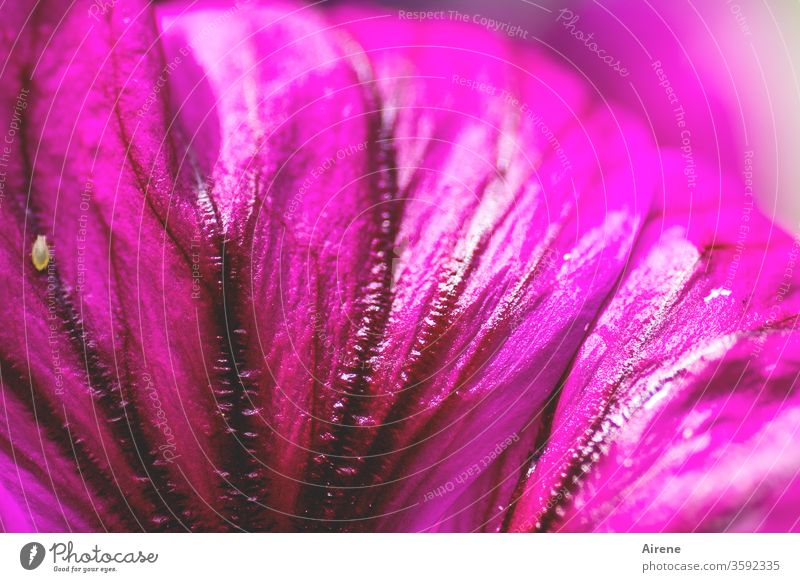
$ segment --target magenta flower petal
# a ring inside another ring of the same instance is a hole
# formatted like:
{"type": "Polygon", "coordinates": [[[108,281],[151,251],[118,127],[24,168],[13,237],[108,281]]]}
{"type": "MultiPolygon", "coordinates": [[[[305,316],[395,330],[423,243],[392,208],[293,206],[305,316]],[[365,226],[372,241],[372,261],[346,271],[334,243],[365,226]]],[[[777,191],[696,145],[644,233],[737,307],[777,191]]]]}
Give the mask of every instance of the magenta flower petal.
{"type": "MultiPolygon", "coordinates": [[[[753,211],[752,197],[738,196],[736,183],[724,183],[725,201],[708,191],[668,203],[668,210],[650,221],[639,240],[625,279],[581,346],[552,413],[551,430],[524,483],[523,492],[510,521],[511,529],[608,529],[618,531],[758,529],[796,529],[798,514],[775,511],[796,495],[791,486],[799,458],[788,451],[796,433],[794,388],[798,370],[795,357],[798,298],[792,291],[797,245],[753,211]],[[782,519],[781,526],[771,525],[771,519],[782,519]]],[[[673,184],[667,183],[667,191],[680,192],[682,162],[677,155],[671,160],[673,184]]]]}
{"type": "MultiPolygon", "coordinates": [[[[657,155],[645,134],[607,107],[590,105],[588,92],[540,57],[529,75],[520,63],[536,56],[506,50],[493,36],[458,27],[415,26],[407,30],[372,20],[348,27],[373,60],[384,100],[397,110],[395,136],[404,215],[398,239],[408,243],[371,393],[388,395],[373,405],[370,423],[381,423],[374,437],[362,435],[356,440],[365,454],[377,456],[379,482],[391,482],[391,495],[382,495],[387,486],[358,494],[360,504],[394,514],[383,522],[387,529],[474,529],[498,518],[497,506],[510,498],[517,468],[535,440],[538,412],[549,396],[597,310],[622,271],[657,180],[657,155]],[[537,95],[527,116],[519,104],[491,99],[452,80],[478,78],[494,87],[523,87],[523,95],[537,95]],[[554,149],[541,128],[558,127],[561,149],[554,149]],[[481,460],[502,448],[502,460],[482,466],[481,460]],[[459,489],[438,500],[437,489],[459,489]],[[604,152],[593,152],[593,143],[604,143],[604,152]],[[407,507],[422,503],[420,511],[402,511],[407,507]],[[564,170],[565,159],[576,168],[564,170]],[[490,476],[479,477],[491,465],[490,476]]],[[[358,19],[358,14],[344,14],[343,21],[358,19]]]]}
{"type": "Polygon", "coordinates": [[[118,1],[95,19],[82,7],[34,10],[7,7],[4,21],[3,120],[22,119],[8,166],[0,265],[9,282],[0,293],[10,312],[0,333],[3,391],[0,436],[0,525],[6,530],[373,530],[396,531],[795,529],[790,517],[798,458],[785,447],[792,437],[796,300],[791,240],[760,217],[732,177],[706,167],[689,193],[681,155],[658,142],[645,119],[605,100],[595,87],[536,51],[467,25],[399,22],[368,11],[303,7],[118,1]],[[42,273],[30,261],[35,236],[46,235],[53,258],[42,273]],[[760,467],[760,474],[731,472],[744,462],[760,467]]]}
{"type": "MultiPolygon", "coordinates": [[[[5,70],[9,94],[27,91],[23,125],[13,157],[15,196],[7,206],[15,227],[4,272],[15,273],[6,302],[22,306],[2,332],[3,353],[9,367],[7,382],[23,394],[35,393],[34,414],[40,406],[50,417],[44,425],[54,429],[68,422],[69,432],[61,431],[62,448],[82,473],[96,473],[91,485],[107,488],[119,512],[127,514],[117,527],[149,527],[191,519],[208,526],[217,515],[203,502],[184,507],[185,498],[218,499],[224,486],[214,471],[223,464],[224,423],[220,421],[215,394],[203,389],[225,360],[217,310],[218,285],[208,275],[218,268],[203,256],[194,263],[192,242],[205,233],[210,205],[199,199],[189,164],[178,164],[181,152],[168,134],[165,104],[159,102],[144,115],[137,115],[162,66],[151,16],[145,4],[123,3],[98,23],[76,8],[63,14],[43,7],[31,14],[31,27],[18,45],[17,70],[5,70]],[[48,233],[55,259],[45,273],[37,274],[27,259],[30,233],[48,233]],[[173,458],[178,455],[208,461],[177,465],[173,458]],[[194,275],[197,270],[206,277],[198,285],[194,275]]],[[[225,381],[217,377],[214,384],[222,395],[225,381]]]]}
{"type": "Polygon", "coordinates": [[[218,205],[226,233],[228,321],[235,321],[234,339],[240,347],[238,373],[248,394],[243,430],[252,442],[253,457],[247,461],[258,484],[253,495],[264,503],[263,509],[274,528],[315,527],[313,520],[336,519],[332,506],[343,502],[327,497],[324,484],[357,471],[346,444],[357,423],[353,410],[367,394],[364,376],[385,322],[391,276],[388,263],[401,209],[396,197],[395,165],[389,135],[374,82],[314,16],[261,7],[227,19],[224,8],[180,15],[180,7],[160,12],[168,59],[198,40],[211,22],[227,22],[213,38],[192,47],[199,76],[176,80],[188,90],[180,106],[181,118],[202,145],[217,139],[220,153],[214,169],[212,198],[218,205]],[[209,101],[208,94],[214,96],[212,113],[221,121],[216,139],[206,123],[191,118],[209,101]],[[253,88],[264,92],[256,99],[253,88]]]}

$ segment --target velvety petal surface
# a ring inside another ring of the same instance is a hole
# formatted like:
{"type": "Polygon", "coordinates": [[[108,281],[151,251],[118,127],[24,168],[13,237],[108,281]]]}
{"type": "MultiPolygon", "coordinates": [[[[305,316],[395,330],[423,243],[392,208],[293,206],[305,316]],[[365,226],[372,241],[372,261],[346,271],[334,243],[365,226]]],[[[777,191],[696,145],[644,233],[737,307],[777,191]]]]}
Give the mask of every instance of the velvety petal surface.
{"type": "MultiPolygon", "coordinates": [[[[708,180],[682,199],[665,199],[665,210],[649,221],[640,238],[625,279],[584,342],[561,389],[543,444],[522,484],[522,494],[509,520],[514,530],[589,529],[671,531],[737,529],[751,530],[770,529],[771,519],[798,520],[797,509],[785,512],[795,494],[791,486],[797,469],[797,458],[790,452],[796,427],[790,419],[795,415],[797,369],[795,328],[798,310],[796,263],[800,247],[753,210],[752,195],[736,195],[742,188],[723,179],[720,194],[713,189],[714,173],[703,167],[708,180]],[[777,519],[764,500],[784,508],[777,519]]],[[[666,192],[680,193],[682,158],[665,155],[666,192]]]]}
{"type": "Polygon", "coordinates": [[[563,58],[466,24],[407,22],[386,12],[261,3],[149,3],[125,0],[97,12],[95,4],[24,3],[3,9],[2,127],[18,126],[3,176],[0,300],[10,308],[0,331],[0,526],[6,530],[380,530],[384,531],[611,530],[794,530],[799,459],[791,447],[796,419],[797,244],[760,216],[736,175],[702,163],[693,182],[681,154],[660,141],[643,112],[615,106],[563,58]],[[36,235],[46,235],[53,258],[43,272],[29,258],[36,235]]]}

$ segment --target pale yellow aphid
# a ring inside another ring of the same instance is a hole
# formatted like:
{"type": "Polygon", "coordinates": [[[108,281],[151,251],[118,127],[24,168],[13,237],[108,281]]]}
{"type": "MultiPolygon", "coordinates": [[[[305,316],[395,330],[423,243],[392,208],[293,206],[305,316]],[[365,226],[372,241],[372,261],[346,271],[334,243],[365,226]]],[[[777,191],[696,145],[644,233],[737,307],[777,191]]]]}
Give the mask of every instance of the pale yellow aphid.
{"type": "Polygon", "coordinates": [[[32,262],[37,271],[43,271],[48,265],[51,257],[45,235],[38,235],[33,245],[31,253],[32,262]]]}

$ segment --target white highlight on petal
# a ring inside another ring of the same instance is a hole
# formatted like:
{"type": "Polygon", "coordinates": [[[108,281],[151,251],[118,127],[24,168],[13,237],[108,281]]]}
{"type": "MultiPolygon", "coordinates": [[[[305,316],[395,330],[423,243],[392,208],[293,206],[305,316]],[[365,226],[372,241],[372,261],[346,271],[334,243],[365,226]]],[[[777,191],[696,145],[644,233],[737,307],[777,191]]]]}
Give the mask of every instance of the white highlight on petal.
{"type": "Polygon", "coordinates": [[[731,290],[723,288],[715,288],[710,291],[710,293],[704,298],[704,302],[707,303],[718,297],[727,297],[731,295],[731,290]]]}

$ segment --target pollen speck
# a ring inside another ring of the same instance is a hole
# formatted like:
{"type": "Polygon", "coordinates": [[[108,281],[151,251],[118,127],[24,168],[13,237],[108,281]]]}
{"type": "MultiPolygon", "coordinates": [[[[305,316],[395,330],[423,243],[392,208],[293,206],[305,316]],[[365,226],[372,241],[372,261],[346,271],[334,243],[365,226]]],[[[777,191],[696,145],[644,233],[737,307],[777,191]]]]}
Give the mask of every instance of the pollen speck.
{"type": "Polygon", "coordinates": [[[32,262],[37,271],[43,271],[48,266],[50,259],[50,252],[44,235],[38,235],[33,245],[31,253],[32,262]]]}

